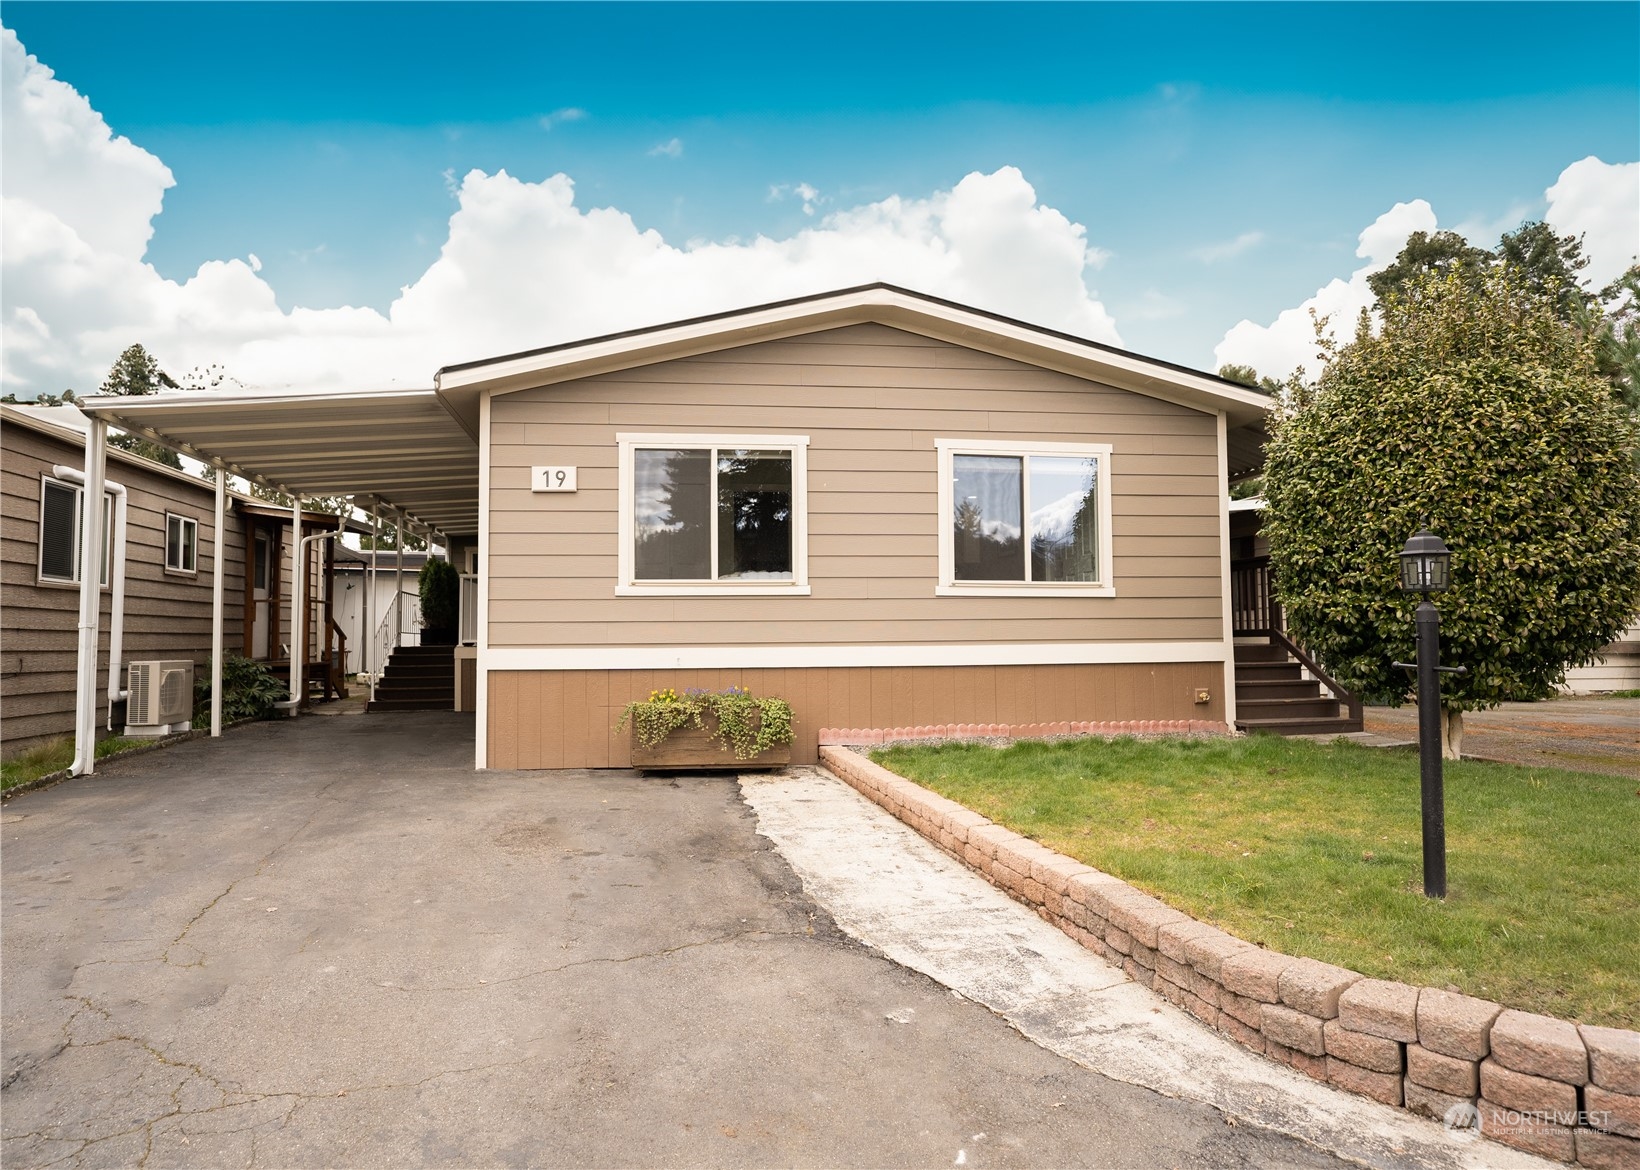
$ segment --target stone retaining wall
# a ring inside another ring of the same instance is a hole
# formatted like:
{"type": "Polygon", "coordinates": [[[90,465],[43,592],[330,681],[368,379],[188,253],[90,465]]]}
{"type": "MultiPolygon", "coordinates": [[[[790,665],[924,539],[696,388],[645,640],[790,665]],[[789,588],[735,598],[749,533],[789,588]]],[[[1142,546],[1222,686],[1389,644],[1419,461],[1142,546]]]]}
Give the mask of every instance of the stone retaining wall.
{"type": "Polygon", "coordinates": [[[1229,734],[1225,722],[1193,719],[1101,722],[1055,722],[1020,725],[1006,724],[953,724],[884,728],[821,729],[818,733],[819,746],[854,745],[872,745],[917,740],[944,740],[956,738],[1041,738],[1064,735],[1142,735],[1229,734]]]}
{"type": "Polygon", "coordinates": [[[823,746],[820,759],[833,773],[1134,979],[1250,1049],[1336,1086],[1437,1119],[1474,1118],[1489,1138],[1542,1156],[1604,1170],[1640,1170],[1640,1032],[1578,1025],[1456,993],[1369,978],[1333,965],[1261,949],[1165,905],[1122,881],[1043,847],[842,747],[823,746]]]}

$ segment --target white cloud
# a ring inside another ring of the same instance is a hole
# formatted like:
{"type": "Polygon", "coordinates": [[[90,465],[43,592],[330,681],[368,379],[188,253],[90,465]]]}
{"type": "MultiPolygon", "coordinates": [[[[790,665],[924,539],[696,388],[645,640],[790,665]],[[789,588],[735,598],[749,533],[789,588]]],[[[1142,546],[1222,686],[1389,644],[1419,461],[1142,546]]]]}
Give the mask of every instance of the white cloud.
{"type": "Polygon", "coordinates": [[[1266,237],[1263,231],[1250,231],[1241,234],[1233,239],[1206,246],[1194,251],[1192,255],[1206,265],[1238,256],[1262,243],[1266,237]]]}
{"type": "Polygon", "coordinates": [[[1391,263],[1414,231],[1435,232],[1437,219],[1430,205],[1422,199],[1397,204],[1360,233],[1356,255],[1367,261],[1346,280],[1335,279],[1295,308],[1285,310],[1267,327],[1244,319],[1229,330],[1214,351],[1215,369],[1231,363],[1254,367],[1261,375],[1283,378],[1302,365],[1312,372],[1317,368],[1315,332],[1311,314],[1327,318],[1329,335],[1345,340],[1353,332],[1361,310],[1370,308],[1375,300],[1366,278],[1391,263]]]}
{"type": "Polygon", "coordinates": [[[881,279],[1108,343],[1121,343],[1110,316],[1084,282],[1107,254],[1088,244],[1085,228],[1040,203],[1017,168],[967,175],[950,190],[836,211],[788,238],[674,245],[615,208],[578,208],[573,180],[561,173],[537,182],[473,170],[460,179],[446,239],[437,260],[382,313],[368,308],[280,310],[271,285],[245,260],[211,261],[183,283],[162,278],[142,257],[171,174],[156,158],[112,134],[86,103],[24,52],[9,31],[3,43],[5,202],[0,224],[0,326],[4,389],[21,393],[94,388],[123,347],[140,340],[172,371],[219,363],[248,385],[314,388],[428,383],[441,365],[881,279]]]}
{"type": "Polygon", "coordinates": [[[830,198],[822,195],[818,189],[805,182],[801,182],[794,184],[786,184],[770,185],[768,202],[778,202],[784,200],[788,195],[793,196],[800,200],[804,214],[812,216],[820,205],[831,202],[830,198]]]}
{"type": "MultiPolygon", "coordinates": [[[[1436,215],[1425,200],[1397,204],[1361,233],[1357,255],[1368,260],[1346,280],[1335,279],[1296,308],[1285,310],[1267,327],[1245,319],[1229,330],[1214,351],[1215,367],[1231,363],[1249,365],[1264,375],[1284,377],[1302,364],[1314,372],[1317,365],[1315,339],[1309,312],[1329,318],[1329,334],[1343,340],[1353,332],[1360,311],[1376,303],[1366,277],[1391,263],[1413,231],[1436,232],[1436,215]]],[[[1566,167],[1545,194],[1548,206],[1544,219],[1560,234],[1582,235],[1589,264],[1582,274],[1584,284],[1597,290],[1640,259],[1640,163],[1608,164],[1592,155],[1566,167]]],[[[1476,246],[1491,247],[1502,230],[1513,230],[1527,214],[1527,208],[1516,207],[1496,224],[1469,221],[1457,228],[1476,246]]]]}
{"type": "Polygon", "coordinates": [[[1548,208],[1544,219],[1560,234],[1582,235],[1589,266],[1581,273],[1585,284],[1598,290],[1640,259],[1640,162],[1610,165],[1591,155],[1566,167],[1546,193],[1548,208]]]}
{"type": "Polygon", "coordinates": [[[552,130],[556,125],[583,120],[587,115],[586,110],[576,107],[566,107],[554,111],[539,118],[538,122],[543,130],[552,130]]]}
{"type": "Polygon", "coordinates": [[[683,144],[679,138],[674,137],[666,142],[656,145],[646,153],[652,157],[666,157],[675,159],[681,157],[683,153],[683,144]]]}

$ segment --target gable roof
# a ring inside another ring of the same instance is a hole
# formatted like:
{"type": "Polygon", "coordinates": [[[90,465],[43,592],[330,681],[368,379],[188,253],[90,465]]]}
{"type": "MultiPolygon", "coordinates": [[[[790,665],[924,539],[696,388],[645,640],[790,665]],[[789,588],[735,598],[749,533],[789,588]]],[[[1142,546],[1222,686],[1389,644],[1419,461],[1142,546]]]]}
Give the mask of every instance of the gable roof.
{"type": "Polygon", "coordinates": [[[1212,413],[1225,412],[1232,427],[1260,425],[1272,404],[1265,392],[1197,370],[885,283],[875,283],[443,367],[434,382],[450,411],[476,436],[478,429],[478,404],[483,392],[504,393],[764,341],[863,323],[881,324],[1066,373],[1212,413]]]}

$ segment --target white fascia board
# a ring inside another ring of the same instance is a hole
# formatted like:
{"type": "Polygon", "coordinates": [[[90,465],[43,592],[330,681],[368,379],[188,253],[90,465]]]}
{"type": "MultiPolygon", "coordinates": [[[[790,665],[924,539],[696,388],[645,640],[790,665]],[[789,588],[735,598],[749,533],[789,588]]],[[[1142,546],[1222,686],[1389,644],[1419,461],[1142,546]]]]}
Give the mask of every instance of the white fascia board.
{"type": "Polygon", "coordinates": [[[736,668],[803,668],[1192,663],[1224,664],[1228,651],[1224,641],[1200,642],[1104,643],[989,643],[822,645],[736,645],[629,647],[487,648],[483,656],[486,671],[713,669],[736,668]]]}
{"type": "Polygon", "coordinates": [[[865,289],[835,297],[747,312],[743,315],[676,326],[439,373],[439,393],[481,387],[500,394],[623,369],[857,323],[876,322],[1125,389],[1205,412],[1231,411],[1238,423],[1261,417],[1271,409],[1271,399],[1256,391],[1226,385],[1207,376],[1171,368],[1138,355],[1115,351],[889,290],[865,289]]]}
{"type": "Polygon", "coordinates": [[[274,406],[297,402],[364,402],[379,403],[400,399],[408,401],[436,399],[436,391],[431,388],[419,389],[391,388],[380,390],[335,391],[331,392],[274,390],[243,394],[225,395],[210,391],[183,391],[140,396],[90,396],[76,401],[83,413],[106,416],[132,412],[145,413],[182,407],[192,411],[274,406]]]}

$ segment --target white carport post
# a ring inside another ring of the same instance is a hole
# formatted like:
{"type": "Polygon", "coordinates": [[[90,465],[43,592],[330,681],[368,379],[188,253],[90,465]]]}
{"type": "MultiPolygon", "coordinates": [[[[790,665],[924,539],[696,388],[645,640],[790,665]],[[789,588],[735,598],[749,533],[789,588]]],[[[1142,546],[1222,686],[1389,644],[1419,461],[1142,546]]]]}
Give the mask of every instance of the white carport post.
{"type": "Polygon", "coordinates": [[[220,737],[222,729],[222,693],[224,638],[224,580],[226,561],[226,468],[218,465],[216,469],[216,487],[214,508],[215,540],[212,593],[211,674],[211,736],[220,737]]]}
{"type": "Polygon", "coordinates": [[[368,571],[365,575],[367,579],[362,599],[364,614],[364,634],[361,640],[361,661],[363,668],[370,676],[370,699],[374,699],[376,678],[380,670],[374,660],[374,599],[378,558],[378,549],[381,531],[379,502],[374,502],[371,509],[372,527],[372,545],[368,571]]]}
{"type": "Polygon", "coordinates": [[[94,771],[95,754],[100,615],[100,583],[103,546],[103,500],[106,475],[106,422],[98,416],[89,417],[85,445],[84,485],[82,489],[80,545],[78,553],[80,580],[80,605],[76,687],[75,753],[71,771],[75,775],[87,775],[94,771]]]}
{"type": "Polygon", "coordinates": [[[401,645],[402,623],[403,567],[404,540],[405,536],[402,513],[395,512],[394,523],[396,552],[394,618],[395,624],[393,645],[396,650],[401,645]]]}
{"type": "Polygon", "coordinates": [[[293,498],[292,513],[293,535],[290,601],[291,607],[291,639],[289,653],[290,714],[294,718],[299,712],[300,704],[305,695],[305,681],[304,677],[306,638],[305,624],[306,598],[305,547],[302,538],[303,500],[297,494],[293,498]]]}

